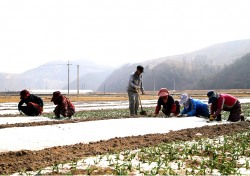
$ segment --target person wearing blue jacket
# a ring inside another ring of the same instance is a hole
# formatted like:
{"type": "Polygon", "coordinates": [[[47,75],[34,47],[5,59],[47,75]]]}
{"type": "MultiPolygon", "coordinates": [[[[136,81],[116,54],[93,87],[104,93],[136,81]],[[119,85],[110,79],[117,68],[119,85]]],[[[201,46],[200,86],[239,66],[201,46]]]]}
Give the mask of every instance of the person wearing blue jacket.
{"type": "Polygon", "coordinates": [[[179,117],[184,116],[186,117],[191,116],[197,116],[197,117],[201,116],[207,118],[209,118],[209,109],[208,105],[203,102],[202,101],[198,99],[194,99],[188,96],[188,94],[184,93],[186,94],[182,94],[180,100],[180,105],[183,106],[183,109],[180,114],[179,117]]]}

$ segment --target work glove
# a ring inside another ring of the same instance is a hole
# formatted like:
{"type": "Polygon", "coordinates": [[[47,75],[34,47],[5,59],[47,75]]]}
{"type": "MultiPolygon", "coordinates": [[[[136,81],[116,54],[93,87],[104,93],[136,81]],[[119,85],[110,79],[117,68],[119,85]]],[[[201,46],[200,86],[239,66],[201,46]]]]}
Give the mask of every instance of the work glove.
{"type": "Polygon", "coordinates": [[[176,117],[188,117],[188,114],[180,114],[176,117]]]}
{"type": "Polygon", "coordinates": [[[215,119],[214,116],[215,115],[210,115],[209,120],[212,121],[215,119]]]}

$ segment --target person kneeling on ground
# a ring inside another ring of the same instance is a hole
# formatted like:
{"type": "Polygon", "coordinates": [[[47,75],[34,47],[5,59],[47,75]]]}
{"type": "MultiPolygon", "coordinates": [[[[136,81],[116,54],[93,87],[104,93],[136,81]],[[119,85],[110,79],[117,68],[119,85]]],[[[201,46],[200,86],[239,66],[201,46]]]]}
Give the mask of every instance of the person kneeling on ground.
{"type": "Polygon", "coordinates": [[[53,96],[51,100],[51,102],[52,102],[56,105],[57,105],[54,110],[54,115],[55,113],[56,118],[60,118],[60,115],[64,116],[62,117],[67,117],[71,118],[75,113],[75,109],[74,105],[70,102],[70,100],[63,95],[62,95],[60,91],[55,91],[54,93],[53,91],[53,96]]]}
{"type": "Polygon", "coordinates": [[[174,101],[174,98],[170,95],[169,94],[168,90],[165,88],[161,88],[159,91],[158,95],[159,97],[155,111],[154,116],[156,116],[158,115],[162,105],[162,111],[168,118],[172,112],[174,116],[177,116],[180,112],[180,106],[179,101],[174,101]]]}
{"type": "Polygon", "coordinates": [[[180,100],[180,105],[183,106],[183,110],[181,112],[178,116],[178,117],[185,116],[183,117],[192,116],[197,116],[197,117],[201,116],[207,118],[209,118],[209,110],[208,105],[204,103],[200,100],[196,99],[194,99],[188,96],[189,95],[185,93],[181,95],[180,100]]]}
{"type": "Polygon", "coordinates": [[[238,120],[244,121],[244,116],[240,113],[242,113],[241,104],[239,100],[235,97],[229,94],[218,94],[217,92],[210,90],[212,91],[208,91],[207,96],[209,98],[208,103],[210,104],[211,102],[210,113],[211,111],[210,117],[210,121],[216,120],[217,121],[221,121],[221,112],[222,110],[231,112],[230,113],[228,119],[228,121],[235,122],[240,121],[238,120]]]}
{"type": "Polygon", "coordinates": [[[43,100],[39,97],[33,94],[29,94],[31,93],[27,90],[25,89],[20,92],[20,99],[21,99],[19,103],[18,104],[18,109],[20,112],[20,114],[24,114],[23,113],[28,116],[38,116],[42,114],[43,110],[43,100]],[[26,106],[23,106],[23,104],[26,104],[26,106]]]}

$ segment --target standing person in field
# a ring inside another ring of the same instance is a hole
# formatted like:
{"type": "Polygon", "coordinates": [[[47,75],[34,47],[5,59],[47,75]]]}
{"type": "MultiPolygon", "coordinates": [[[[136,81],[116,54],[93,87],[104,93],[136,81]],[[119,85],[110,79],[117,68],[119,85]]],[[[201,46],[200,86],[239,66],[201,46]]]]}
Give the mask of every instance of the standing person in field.
{"type": "Polygon", "coordinates": [[[180,112],[180,106],[179,101],[175,101],[172,95],[171,96],[166,88],[161,88],[159,91],[158,95],[159,97],[157,103],[157,107],[156,105],[154,116],[157,116],[162,106],[162,111],[168,118],[172,112],[174,116],[177,116],[180,112]]]}
{"type": "Polygon", "coordinates": [[[38,116],[42,114],[43,110],[43,100],[39,97],[33,94],[29,94],[31,93],[27,90],[25,89],[20,92],[20,99],[21,99],[19,103],[18,104],[18,109],[21,114],[23,114],[23,113],[28,116],[38,116]],[[26,104],[26,106],[23,106],[23,104],[26,104]]]}
{"type": "Polygon", "coordinates": [[[144,68],[140,65],[138,65],[136,71],[130,74],[127,90],[129,99],[129,104],[130,116],[132,117],[136,115],[137,115],[138,111],[139,103],[139,98],[138,96],[140,89],[142,93],[144,96],[144,89],[142,79],[142,73],[144,72],[144,68]]]}
{"type": "Polygon", "coordinates": [[[183,109],[179,115],[178,115],[179,117],[184,116],[184,117],[191,116],[197,116],[197,117],[201,116],[207,118],[209,118],[209,109],[207,104],[197,99],[194,99],[190,97],[187,93],[185,93],[181,95],[180,100],[180,105],[183,106],[183,109]]]}
{"type": "Polygon", "coordinates": [[[75,113],[75,108],[73,104],[72,104],[70,100],[63,95],[62,95],[60,91],[55,91],[54,93],[53,91],[53,96],[51,100],[55,105],[57,105],[54,110],[54,115],[55,113],[56,118],[60,118],[60,115],[64,116],[62,117],[67,117],[71,118],[75,113]]]}
{"type": "Polygon", "coordinates": [[[222,110],[231,112],[230,113],[228,119],[228,121],[235,122],[240,121],[238,120],[244,121],[244,116],[240,113],[242,113],[241,104],[239,100],[235,97],[229,94],[220,94],[216,92],[211,90],[212,91],[208,91],[207,96],[209,98],[208,103],[210,104],[211,102],[210,113],[210,121],[216,120],[217,121],[221,121],[221,112],[222,110]]]}

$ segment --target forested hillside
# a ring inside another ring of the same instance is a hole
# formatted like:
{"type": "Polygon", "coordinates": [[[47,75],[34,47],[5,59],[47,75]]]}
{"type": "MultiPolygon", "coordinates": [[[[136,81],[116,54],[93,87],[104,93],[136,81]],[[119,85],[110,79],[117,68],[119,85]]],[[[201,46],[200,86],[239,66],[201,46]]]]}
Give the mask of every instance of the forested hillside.
{"type": "Polygon", "coordinates": [[[193,52],[180,55],[166,57],[135,64],[127,64],[116,70],[105,80],[97,90],[102,91],[104,86],[107,92],[117,92],[126,91],[128,83],[129,75],[136,70],[136,66],[140,64],[145,67],[145,71],[143,75],[143,79],[145,90],[158,90],[162,87],[165,87],[171,90],[204,89],[214,89],[237,88],[248,88],[250,82],[246,75],[250,75],[248,70],[249,66],[249,60],[250,46],[250,40],[245,40],[241,41],[236,41],[219,44],[193,52]]]}
{"type": "Polygon", "coordinates": [[[195,87],[199,87],[201,89],[242,89],[249,88],[250,86],[250,77],[249,79],[250,71],[250,53],[249,53],[239,59],[237,59],[234,63],[224,67],[225,68],[221,70],[215,74],[209,74],[211,75],[204,78],[199,81],[198,81],[195,87]]]}

